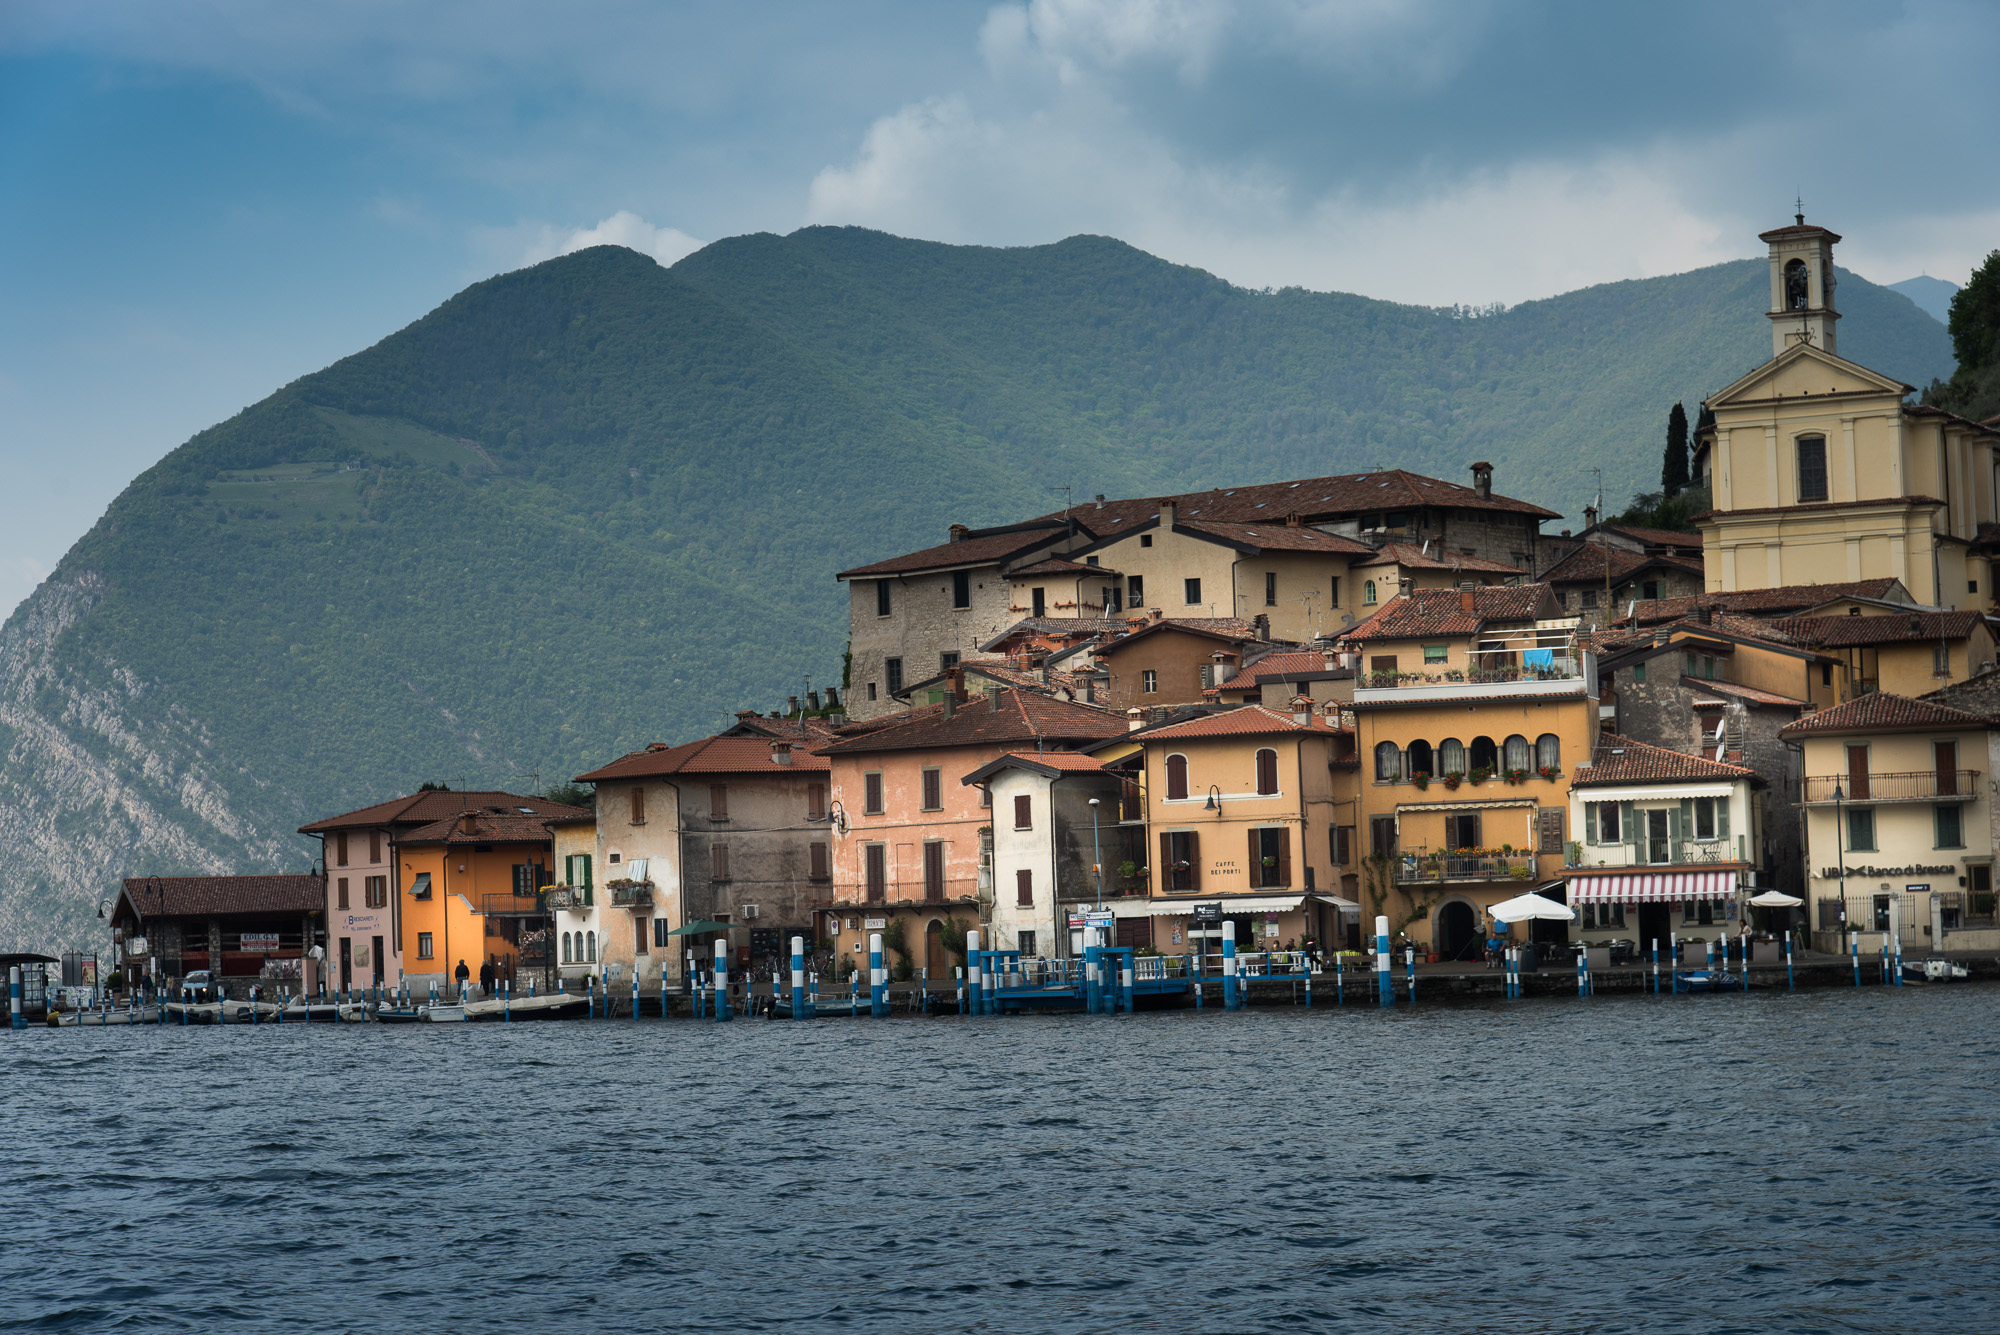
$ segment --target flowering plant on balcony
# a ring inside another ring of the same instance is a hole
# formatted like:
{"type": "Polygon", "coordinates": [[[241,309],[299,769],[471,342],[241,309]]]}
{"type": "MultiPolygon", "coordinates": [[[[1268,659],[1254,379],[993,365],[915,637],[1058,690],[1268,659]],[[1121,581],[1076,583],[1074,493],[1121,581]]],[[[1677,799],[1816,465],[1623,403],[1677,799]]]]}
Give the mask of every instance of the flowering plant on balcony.
{"type": "Polygon", "coordinates": [[[1442,777],[1442,782],[1447,790],[1456,790],[1465,777],[1461,773],[1447,772],[1442,777]]]}
{"type": "Polygon", "coordinates": [[[1557,779],[1560,775],[1560,767],[1553,765],[1543,765],[1538,767],[1536,772],[1544,779],[1551,780],[1557,779]]]}
{"type": "Polygon", "coordinates": [[[1528,769],[1508,769],[1504,771],[1504,778],[1506,782],[1513,784],[1524,782],[1529,773],[1528,769]]]}
{"type": "Polygon", "coordinates": [[[1492,776],[1493,772],[1490,767],[1480,766],[1472,769],[1467,777],[1469,781],[1475,784],[1481,783],[1492,776]]]}
{"type": "Polygon", "coordinates": [[[1428,772],[1416,772],[1411,777],[1412,784],[1420,791],[1426,790],[1431,777],[1428,772]]]}

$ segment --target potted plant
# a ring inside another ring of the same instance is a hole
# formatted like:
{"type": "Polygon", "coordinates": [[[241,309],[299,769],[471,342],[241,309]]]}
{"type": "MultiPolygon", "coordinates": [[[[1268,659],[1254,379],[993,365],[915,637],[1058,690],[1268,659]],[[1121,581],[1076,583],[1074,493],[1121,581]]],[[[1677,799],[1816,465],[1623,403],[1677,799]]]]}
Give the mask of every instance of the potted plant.
{"type": "Polygon", "coordinates": [[[1455,772],[1447,772],[1442,777],[1442,783],[1447,790],[1456,790],[1465,776],[1455,772]]]}
{"type": "Polygon", "coordinates": [[[1492,771],[1490,767],[1481,766],[1473,768],[1467,776],[1469,781],[1476,785],[1483,782],[1492,776],[1492,771]]]}
{"type": "Polygon", "coordinates": [[[1275,867],[1277,859],[1271,856],[1266,856],[1261,859],[1262,865],[1267,868],[1275,867]]]}
{"type": "Polygon", "coordinates": [[[1560,775],[1559,767],[1552,765],[1542,765],[1537,768],[1537,773],[1545,780],[1556,780],[1560,775]]]}
{"type": "Polygon", "coordinates": [[[1420,791],[1427,790],[1431,775],[1427,772],[1417,772],[1412,775],[1412,784],[1420,791]]]}

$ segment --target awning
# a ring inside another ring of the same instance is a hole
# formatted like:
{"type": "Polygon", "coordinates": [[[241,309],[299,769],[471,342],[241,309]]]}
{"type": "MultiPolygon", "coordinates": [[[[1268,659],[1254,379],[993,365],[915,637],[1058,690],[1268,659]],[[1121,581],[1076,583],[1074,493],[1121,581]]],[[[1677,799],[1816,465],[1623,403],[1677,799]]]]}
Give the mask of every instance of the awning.
{"type": "Polygon", "coordinates": [[[1347,911],[1359,911],[1359,904],[1329,893],[1265,896],[1203,897],[1194,895],[1171,901],[1152,900],[1111,906],[1118,917],[1189,917],[1196,904],[1220,904],[1223,916],[1250,913],[1271,913],[1297,910],[1307,901],[1328,905],[1347,911]]]}
{"type": "Polygon", "coordinates": [[[1395,809],[1398,814],[1418,812],[1459,811],[1475,809],[1534,808],[1541,805],[1539,799],[1501,797],[1481,798],[1474,795],[1462,799],[1437,801],[1398,802],[1395,809]]]}
{"type": "Polygon", "coordinates": [[[686,924],[667,933],[668,936],[675,936],[727,932],[731,930],[731,924],[723,923],[711,920],[698,920],[686,924]]]}
{"type": "Polygon", "coordinates": [[[1577,877],[1570,881],[1570,903],[1619,903],[1624,904],[1722,900],[1734,897],[1737,890],[1736,871],[1639,873],[1577,877]]]}

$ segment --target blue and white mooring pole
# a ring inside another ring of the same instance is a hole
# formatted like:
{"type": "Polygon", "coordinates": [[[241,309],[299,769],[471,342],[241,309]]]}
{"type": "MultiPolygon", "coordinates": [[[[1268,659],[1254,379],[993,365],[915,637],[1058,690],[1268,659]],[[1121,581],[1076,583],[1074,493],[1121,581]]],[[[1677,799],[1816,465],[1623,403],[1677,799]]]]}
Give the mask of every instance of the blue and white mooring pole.
{"type": "Polygon", "coordinates": [[[1853,983],[1856,988],[1861,987],[1861,978],[1858,951],[1858,933],[1849,933],[1853,973],[1853,983]]]}
{"type": "Polygon", "coordinates": [[[728,994],[729,944],[726,938],[715,942],[714,955],[715,1018],[719,1023],[732,1018],[728,994]]]}
{"type": "Polygon", "coordinates": [[[1236,940],[1233,925],[1225,930],[1223,937],[1223,955],[1222,962],[1224,999],[1225,1009],[1233,1011],[1242,1008],[1241,986],[1239,982],[1236,940]]]}
{"type": "Polygon", "coordinates": [[[967,1003],[972,1014],[983,1013],[982,978],[980,964],[980,933],[976,930],[968,930],[966,934],[967,986],[967,1003]]]}
{"type": "Polygon", "coordinates": [[[1651,939],[1652,963],[1652,990],[1656,996],[1659,991],[1659,952],[1658,941],[1656,937],[1651,939]]]}
{"type": "Polygon", "coordinates": [[[1788,990],[1795,990],[1795,982],[1792,947],[1792,937],[1788,929],[1785,939],[1785,956],[1787,975],[1788,990]]]}
{"type": "Polygon", "coordinates": [[[806,992],[803,936],[794,935],[791,940],[790,1003],[792,1020],[803,1019],[806,1015],[806,992]]]}
{"type": "Polygon", "coordinates": [[[870,989],[871,1017],[884,1018],[889,1014],[887,981],[883,961],[881,933],[871,933],[869,937],[870,989]]]}
{"type": "Polygon", "coordinates": [[[23,1009],[23,987],[21,966],[15,965],[9,968],[10,1028],[18,1030],[26,1028],[26,1021],[23,1009]]]}
{"type": "Polygon", "coordinates": [[[1406,947],[1406,987],[1409,1003],[1414,1004],[1416,997],[1416,979],[1414,971],[1414,947],[1406,947]]]}
{"type": "Polygon", "coordinates": [[[1386,916],[1376,916],[1376,941],[1375,964],[1378,988],[1379,1005],[1384,1008],[1393,1008],[1394,1002],[1390,952],[1388,920],[1386,916]]]}

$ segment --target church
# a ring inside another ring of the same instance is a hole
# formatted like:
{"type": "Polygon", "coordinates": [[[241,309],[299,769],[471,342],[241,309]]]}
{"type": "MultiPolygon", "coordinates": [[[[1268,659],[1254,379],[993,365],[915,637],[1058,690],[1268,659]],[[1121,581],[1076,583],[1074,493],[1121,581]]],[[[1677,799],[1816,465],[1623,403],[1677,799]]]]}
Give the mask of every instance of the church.
{"type": "Polygon", "coordinates": [[[1694,473],[1710,491],[1712,509],[1696,521],[1702,534],[1706,589],[1711,592],[1894,578],[1921,604],[1978,611],[1993,602],[1993,570],[1980,530],[2000,518],[1996,449],[2000,431],[1906,399],[1913,387],[1839,357],[1833,248],[1842,238],[1795,215],[1795,224],[1760,234],[1769,251],[1773,359],[1706,400],[1695,444],[1694,473]]]}

